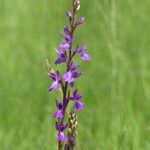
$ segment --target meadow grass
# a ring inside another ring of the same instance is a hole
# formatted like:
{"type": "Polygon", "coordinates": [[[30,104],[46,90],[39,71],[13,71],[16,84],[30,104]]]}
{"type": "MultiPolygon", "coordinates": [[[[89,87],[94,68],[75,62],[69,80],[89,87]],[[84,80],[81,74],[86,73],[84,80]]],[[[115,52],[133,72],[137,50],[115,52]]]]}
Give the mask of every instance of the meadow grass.
{"type": "MultiPolygon", "coordinates": [[[[150,5],[150,0],[128,0],[124,1],[114,0],[81,0],[81,7],[80,14],[86,17],[86,23],[80,28],[76,34],[79,44],[83,43],[88,45],[89,51],[93,58],[91,62],[87,64],[80,61],[84,75],[77,84],[84,95],[84,101],[86,104],[86,108],[83,112],[79,114],[78,139],[78,143],[77,150],[150,150],[150,52],[150,45],[149,47],[150,36],[149,19],[150,15],[149,11],[150,5]]],[[[4,0],[0,0],[0,96],[0,150],[53,150],[57,149],[56,136],[56,132],[54,128],[55,121],[52,117],[52,113],[55,109],[54,104],[54,99],[57,94],[49,94],[47,90],[50,84],[44,62],[47,56],[52,64],[56,57],[54,49],[60,41],[59,34],[63,31],[63,26],[68,20],[64,17],[66,8],[70,8],[71,4],[71,0],[4,0]]]]}

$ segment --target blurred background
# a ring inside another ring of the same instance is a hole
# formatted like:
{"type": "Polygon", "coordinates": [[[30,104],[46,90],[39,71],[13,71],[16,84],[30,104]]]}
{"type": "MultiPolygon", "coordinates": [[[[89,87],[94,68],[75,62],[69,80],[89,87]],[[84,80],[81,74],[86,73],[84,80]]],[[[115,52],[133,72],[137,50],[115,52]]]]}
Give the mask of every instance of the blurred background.
{"type": "MultiPolygon", "coordinates": [[[[86,17],[86,23],[75,33],[79,44],[83,43],[88,45],[88,50],[93,59],[90,63],[84,63],[80,61],[84,75],[78,82],[77,85],[84,96],[84,101],[87,108],[78,115],[79,124],[78,129],[78,143],[77,150],[150,150],[150,43],[150,12],[150,0],[128,0],[124,1],[114,0],[81,0],[81,8],[78,14],[86,17]]],[[[45,65],[45,58],[49,59],[52,64],[56,58],[55,49],[61,40],[59,35],[63,30],[63,25],[67,23],[67,19],[65,16],[65,10],[71,7],[71,0],[0,0],[0,150],[53,150],[57,149],[56,136],[56,132],[54,128],[55,121],[52,116],[52,112],[56,109],[54,103],[55,93],[50,94],[47,90],[50,85],[50,81],[47,75],[47,71],[45,65]]]]}

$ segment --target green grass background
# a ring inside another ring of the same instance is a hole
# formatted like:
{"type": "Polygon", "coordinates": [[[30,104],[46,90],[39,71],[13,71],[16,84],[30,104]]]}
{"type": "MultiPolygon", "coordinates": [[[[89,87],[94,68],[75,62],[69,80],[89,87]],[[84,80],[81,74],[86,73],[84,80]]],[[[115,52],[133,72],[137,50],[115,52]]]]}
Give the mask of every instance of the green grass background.
{"type": "MultiPolygon", "coordinates": [[[[150,0],[81,0],[81,9],[79,14],[86,17],[86,23],[77,31],[76,36],[79,44],[87,44],[93,59],[90,63],[85,63],[80,61],[84,75],[77,84],[84,97],[84,101],[86,104],[86,109],[78,115],[79,124],[78,129],[78,143],[77,150],[150,150],[150,20],[150,0]]],[[[0,150],[53,150],[57,149],[56,134],[54,127],[55,122],[51,115],[55,109],[54,104],[55,93],[51,94],[47,92],[50,82],[46,74],[47,72],[44,63],[45,58],[48,57],[51,63],[56,59],[55,49],[60,42],[59,33],[63,31],[63,26],[67,21],[65,14],[65,10],[71,6],[71,0],[0,0],[0,150]]]]}

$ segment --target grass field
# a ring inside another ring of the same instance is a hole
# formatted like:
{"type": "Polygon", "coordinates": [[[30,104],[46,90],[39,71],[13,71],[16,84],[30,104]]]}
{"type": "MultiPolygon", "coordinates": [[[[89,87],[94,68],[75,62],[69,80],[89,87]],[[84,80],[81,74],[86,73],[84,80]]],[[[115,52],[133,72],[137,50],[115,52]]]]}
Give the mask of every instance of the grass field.
{"type": "MultiPolygon", "coordinates": [[[[79,114],[78,139],[78,143],[77,150],[150,150],[150,24],[150,12],[150,0],[127,0],[123,1],[115,0],[81,0],[81,7],[80,14],[86,17],[86,23],[80,28],[76,34],[79,43],[87,44],[93,59],[90,63],[84,63],[80,61],[84,75],[77,84],[84,95],[84,101],[86,104],[86,108],[83,112],[79,114]]],[[[46,74],[47,72],[44,63],[45,58],[48,57],[51,63],[56,59],[55,49],[60,41],[59,35],[63,29],[63,25],[68,21],[65,17],[65,10],[71,6],[71,0],[0,0],[0,150],[57,150],[56,135],[54,128],[55,121],[52,117],[52,113],[55,109],[54,104],[55,93],[51,94],[47,92],[50,82],[46,74]]]]}

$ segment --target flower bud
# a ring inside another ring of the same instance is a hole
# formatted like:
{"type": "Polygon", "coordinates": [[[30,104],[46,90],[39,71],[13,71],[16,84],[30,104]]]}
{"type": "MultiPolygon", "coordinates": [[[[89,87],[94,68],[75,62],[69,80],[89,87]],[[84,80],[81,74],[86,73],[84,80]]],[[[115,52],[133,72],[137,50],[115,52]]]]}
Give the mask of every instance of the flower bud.
{"type": "Polygon", "coordinates": [[[66,13],[66,15],[70,18],[72,18],[72,14],[70,10],[69,9],[66,13]]]}
{"type": "Polygon", "coordinates": [[[64,31],[66,34],[70,34],[70,32],[68,26],[65,25],[64,27],[64,31]]]}
{"type": "Polygon", "coordinates": [[[78,20],[77,20],[76,24],[79,25],[83,24],[85,20],[85,17],[82,17],[78,20]]]}

